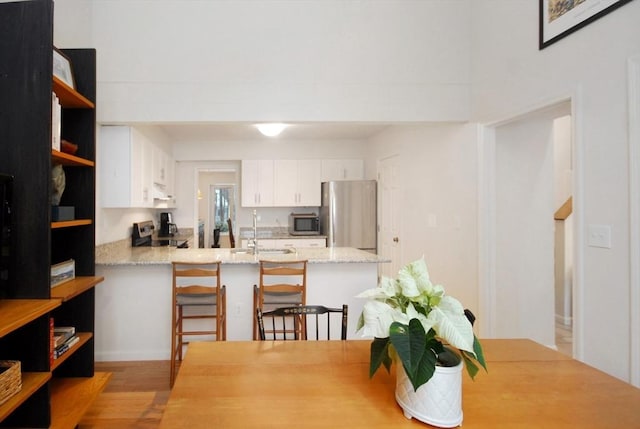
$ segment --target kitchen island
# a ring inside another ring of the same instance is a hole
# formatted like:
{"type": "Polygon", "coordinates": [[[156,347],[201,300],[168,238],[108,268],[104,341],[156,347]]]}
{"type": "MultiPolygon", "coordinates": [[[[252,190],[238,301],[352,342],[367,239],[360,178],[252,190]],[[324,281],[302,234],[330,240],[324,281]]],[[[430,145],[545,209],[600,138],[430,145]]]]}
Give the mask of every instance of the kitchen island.
{"type": "Polygon", "coordinates": [[[359,293],[377,285],[378,264],[388,261],[374,254],[352,248],[317,248],[299,249],[287,254],[260,253],[256,255],[248,253],[236,253],[230,249],[178,249],[174,247],[146,247],[130,248],[125,241],[98,246],[96,250],[96,274],[105,278],[103,285],[96,290],[95,341],[96,360],[101,361],[169,359],[171,335],[171,261],[221,261],[221,282],[227,286],[227,340],[248,340],[252,339],[253,307],[253,286],[259,282],[259,263],[260,259],[275,260],[308,260],[307,287],[307,303],[336,307],[349,304],[348,339],[360,338],[355,329],[365,300],[354,297],[359,293]]]}

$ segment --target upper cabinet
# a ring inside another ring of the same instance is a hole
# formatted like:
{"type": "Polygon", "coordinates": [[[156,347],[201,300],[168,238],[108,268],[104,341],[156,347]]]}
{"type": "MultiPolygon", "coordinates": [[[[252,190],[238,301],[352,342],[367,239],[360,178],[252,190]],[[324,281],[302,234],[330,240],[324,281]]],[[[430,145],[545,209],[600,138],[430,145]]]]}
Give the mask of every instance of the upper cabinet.
{"type": "Polygon", "coordinates": [[[274,161],[270,160],[242,160],[241,196],[242,206],[247,207],[268,207],[274,205],[274,161]]]}
{"type": "Polygon", "coordinates": [[[320,206],[321,200],[321,162],[318,160],[276,160],[274,163],[274,206],[296,207],[307,206],[320,206]]]}
{"type": "Polygon", "coordinates": [[[322,182],[344,180],[360,180],[364,179],[364,164],[362,159],[326,159],[322,161],[322,182]]]}
{"type": "Polygon", "coordinates": [[[174,161],[168,154],[153,143],[148,137],[135,127],[127,126],[111,126],[107,125],[100,128],[100,140],[99,144],[100,166],[101,206],[107,208],[147,208],[158,207],[166,208],[175,206],[174,185],[174,161]]]}
{"type": "Polygon", "coordinates": [[[325,181],[344,180],[362,180],[364,176],[363,159],[332,159],[326,160],[311,159],[307,160],[242,160],[242,183],[241,194],[242,206],[247,207],[317,207],[321,205],[321,183],[325,181]]]}
{"type": "Polygon", "coordinates": [[[174,188],[175,178],[174,174],[175,168],[175,161],[169,154],[159,147],[152,145],[153,173],[153,190],[152,194],[154,207],[159,208],[168,208],[175,207],[175,201],[174,188]]]}
{"type": "Polygon", "coordinates": [[[142,207],[153,207],[152,188],[152,145],[142,133],[130,126],[101,126],[99,146],[101,206],[109,208],[142,207]]]}

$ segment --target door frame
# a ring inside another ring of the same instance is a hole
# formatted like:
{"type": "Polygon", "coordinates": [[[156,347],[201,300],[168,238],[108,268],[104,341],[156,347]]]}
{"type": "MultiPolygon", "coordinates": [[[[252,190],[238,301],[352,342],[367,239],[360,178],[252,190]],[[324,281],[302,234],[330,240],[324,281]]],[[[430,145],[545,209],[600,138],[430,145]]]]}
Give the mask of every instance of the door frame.
{"type": "Polygon", "coordinates": [[[629,113],[629,184],[630,246],[630,285],[630,381],[633,386],[640,387],[640,55],[636,55],[629,58],[628,63],[629,113]]]}
{"type": "Polygon", "coordinates": [[[580,92],[576,90],[570,93],[532,105],[522,111],[514,112],[500,120],[478,125],[478,150],[479,158],[478,181],[478,255],[479,307],[484,319],[479,327],[481,337],[491,338],[496,336],[496,241],[496,196],[495,192],[496,172],[495,158],[496,152],[496,129],[512,122],[520,120],[533,113],[553,107],[559,104],[569,102],[571,107],[573,144],[572,153],[574,164],[572,176],[572,185],[574,226],[573,243],[573,322],[573,357],[583,361],[584,352],[583,323],[583,301],[584,297],[583,278],[584,267],[583,226],[584,182],[583,178],[584,164],[584,151],[580,132],[582,120],[580,105],[580,92]]]}

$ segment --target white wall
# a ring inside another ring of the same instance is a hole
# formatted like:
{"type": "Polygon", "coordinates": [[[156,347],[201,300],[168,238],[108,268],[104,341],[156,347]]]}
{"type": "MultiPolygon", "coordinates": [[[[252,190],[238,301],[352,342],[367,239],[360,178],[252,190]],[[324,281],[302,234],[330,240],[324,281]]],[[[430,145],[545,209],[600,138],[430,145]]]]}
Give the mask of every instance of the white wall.
{"type": "Polygon", "coordinates": [[[575,251],[584,256],[583,262],[576,260],[579,272],[575,280],[580,294],[576,310],[582,311],[582,328],[578,339],[584,347],[577,354],[587,362],[625,380],[629,380],[630,320],[628,304],[630,292],[629,280],[628,147],[627,58],[640,52],[640,2],[631,2],[543,50],[538,51],[538,3],[527,0],[480,0],[472,2],[472,119],[484,122],[493,122],[529,111],[536,107],[567,96],[573,96],[576,110],[576,150],[582,157],[582,170],[576,172],[578,194],[573,207],[577,225],[603,224],[612,226],[612,249],[589,247],[585,243],[575,251]],[[599,346],[605,339],[606,347],[599,346]]]}
{"type": "Polygon", "coordinates": [[[371,2],[332,0],[204,1],[92,0],[90,8],[84,0],[56,0],[56,44],[67,47],[96,47],[98,55],[98,97],[101,106],[97,113],[99,122],[262,121],[276,120],[297,121],[382,121],[463,120],[469,117],[469,0],[441,1],[386,0],[371,2]],[[75,22],[88,23],[77,30],[75,22]]]}
{"type": "MultiPolygon", "coordinates": [[[[399,155],[401,168],[399,181],[402,185],[400,200],[401,212],[400,242],[405,260],[401,262],[401,266],[425,256],[432,281],[443,285],[447,293],[457,298],[474,313],[478,313],[477,274],[477,145],[476,126],[472,124],[430,124],[432,125],[393,126],[372,138],[367,160],[367,171],[375,170],[376,161],[395,154],[399,155]],[[428,225],[428,217],[436,221],[432,227],[428,225]]],[[[478,323],[482,323],[482,315],[478,315],[478,323]]]]}

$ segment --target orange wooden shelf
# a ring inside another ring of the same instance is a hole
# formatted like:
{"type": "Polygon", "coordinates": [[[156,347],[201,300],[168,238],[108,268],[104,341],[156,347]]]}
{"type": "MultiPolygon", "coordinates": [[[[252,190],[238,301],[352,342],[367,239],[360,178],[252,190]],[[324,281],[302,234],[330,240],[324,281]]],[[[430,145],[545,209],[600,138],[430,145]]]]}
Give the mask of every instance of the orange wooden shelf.
{"type": "Polygon", "coordinates": [[[64,429],[76,427],[81,418],[101,392],[107,384],[111,376],[111,373],[101,372],[96,372],[93,377],[84,377],[52,378],[51,383],[51,429],[64,429]]]}
{"type": "Polygon", "coordinates": [[[94,222],[90,219],[75,219],[77,220],[63,221],[56,221],[51,223],[51,227],[52,229],[78,226],[89,225],[93,223],[94,222]]]}
{"type": "Polygon", "coordinates": [[[66,360],[78,349],[82,346],[94,336],[91,332],[80,332],[75,334],[79,337],[79,341],[71,347],[70,347],[68,351],[63,354],[58,358],[54,360],[51,366],[51,371],[55,370],[58,367],[66,360]]]}
{"type": "Polygon", "coordinates": [[[51,298],[59,299],[63,302],[67,301],[87,290],[93,287],[104,280],[104,277],[98,276],[80,276],[60,284],[51,288],[51,298]]]}
{"type": "Polygon", "coordinates": [[[2,299],[0,302],[0,337],[1,337],[25,325],[39,317],[48,313],[60,305],[61,301],[56,299],[2,299]]]}
{"type": "Polygon", "coordinates": [[[53,162],[65,166],[93,167],[94,167],[96,162],[79,157],[52,149],[52,158],[53,162]]]}
{"type": "Polygon", "coordinates": [[[59,98],[61,106],[65,108],[83,108],[90,109],[95,107],[94,103],[72,88],[55,76],[53,76],[53,90],[59,98]]]}

